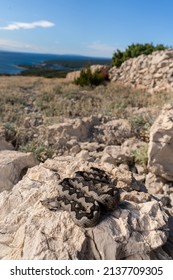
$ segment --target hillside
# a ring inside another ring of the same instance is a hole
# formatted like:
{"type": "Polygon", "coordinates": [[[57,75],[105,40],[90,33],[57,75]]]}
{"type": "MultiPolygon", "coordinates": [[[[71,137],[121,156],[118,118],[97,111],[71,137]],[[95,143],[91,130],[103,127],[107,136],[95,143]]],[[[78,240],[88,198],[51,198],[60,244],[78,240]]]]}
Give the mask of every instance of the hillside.
{"type": "Polygon", "coordinates": [[[1,259],[143,259],[173,259],[172,227],[173,213],[173,162],[172,158],[173,128],[172,120],[173,116],[172,100],[172,93],[168,91],[153,93],[112,81],[97,87],[79,87],[67,79],[49,79],[38,77],[26,77],[18,76],[6,77],[0,76],[0,83],[0,221],[1,226],[0,241],[1,259]],[[89,185],[89,199],[93,202],[92,191],[97,185],[105,191],[113,192],[113,201],[109,196],[107,209],[94,198],[93,206],[97,210],[93,213],[82,191],[80,195],[80,201],[91,211],[88,216],[79,203],[75,210],[71,208],[72,202],[67,202],[67,209],[60,209],[57,202],[60,198],[60,185],[64,196],[71,187],[72,183],[79,194],[78,183],[84,189],[89,185]],[[78,213],[82,213],[83,223],[79,219],[78,213]],[[37,245],[33,245],[33,237],[37,245]],[[113,209],[109,208],[113,203],[113,209]]]}
{"type": "Polygon", "coordinates": [[[123,118],[127,119],[133,124],[134,130],[138,131],[138,129],[148,130],[165,103],[172,101],[172,94],[168,92],[163,94],[159,92],[157,95],[129,87],[124,87],[113,82],[93,88],[89,87],[82,88],[72,83],[67,79],[49,79],[33,77],[2,77],[0,79],[1,84],[0,93],[0,113],[1,131],[6,135],[6,139],[12,143],[16,149],[20,149],[28,151],[33,150],[42,143],[37,143],[37,136],[33,139],[33,135],[37,135],[35,126],[52,124],[61,122],[64,118],[87,117],[93,115],[99,115],[116,118],[123,118]]]}

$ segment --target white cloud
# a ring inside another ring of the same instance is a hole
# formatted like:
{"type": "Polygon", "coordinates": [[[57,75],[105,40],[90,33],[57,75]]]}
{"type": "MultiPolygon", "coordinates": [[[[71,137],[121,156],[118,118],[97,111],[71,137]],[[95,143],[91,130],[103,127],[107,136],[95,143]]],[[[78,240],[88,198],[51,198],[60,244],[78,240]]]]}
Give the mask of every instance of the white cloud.
{"type": "Polygon", "coordinates": [[[29,23],[21,22],[15,22],[4,27],[1,27],[0,29],[3,30],[11,30],[28,29],[35,29],[33,28],[39,27],[46,28],[54,26],[55,24],[49,21],[41,20],[43,21],[38,21],[29,23]]]}

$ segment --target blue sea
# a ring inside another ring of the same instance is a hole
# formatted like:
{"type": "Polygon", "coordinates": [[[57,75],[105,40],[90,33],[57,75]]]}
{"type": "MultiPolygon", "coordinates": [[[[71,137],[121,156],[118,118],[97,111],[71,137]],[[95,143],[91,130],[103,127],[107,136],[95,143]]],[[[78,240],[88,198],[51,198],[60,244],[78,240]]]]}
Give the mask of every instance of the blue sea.
{"type": "MultiPolygon", "coordinates": [[[[0,74],[18,74],[23,70],[25,70],[21,67],[18,66],[21,65],[27,65],[31,66],[33,65],[42,64],[47,61],[54,60],[73,60],[79,60],[96,59],[94,58],[77,55],[63,55],[45,54],[25,53],[21,53],[4,51],[0,51],[0,74]]],[[[59,66],[56,64],[55,68],[56,68],[63,71],[64,67],[59,66]]]]}

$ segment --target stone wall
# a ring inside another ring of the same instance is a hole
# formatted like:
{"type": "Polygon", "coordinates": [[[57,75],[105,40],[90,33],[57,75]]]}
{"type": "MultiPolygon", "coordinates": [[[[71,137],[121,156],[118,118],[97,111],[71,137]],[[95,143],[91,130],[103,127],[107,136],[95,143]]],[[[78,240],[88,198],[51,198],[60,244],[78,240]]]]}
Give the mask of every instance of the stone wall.
{"type": "Polygon", "coordinates": [[[156,51],[149,55],[142,55],[136,58],[129,59],[122,64],[120,68],[112,67],[109,71],[109,76],[110,80],[118,82],[123,83],[123,85],[130,85],[136,88],[141,88],[146,89],[151,92],[169,91],[173,91],[173,49],[168,49],[163,51],[156,51]]]}
{"type": "MultiPolygon", "coordinates": [[[[148,55],[141,55],[135,58],[129,59],[122,64],[120,68],[115,67],[111,67],[103,65],[91,65],[91,71],[93,72],[97,70],[108,74],[110,80],[126,86],[131,86],[137,88],[143,89],[152,92],[173,91],[173,49],[168,49],[166,50],[153,52],[152,54],[148,55]]],[[[69,73],[68,73],[66,77],[67,81],[73,82],[80,75],[80,71],[74,71],[69,73]]]]}

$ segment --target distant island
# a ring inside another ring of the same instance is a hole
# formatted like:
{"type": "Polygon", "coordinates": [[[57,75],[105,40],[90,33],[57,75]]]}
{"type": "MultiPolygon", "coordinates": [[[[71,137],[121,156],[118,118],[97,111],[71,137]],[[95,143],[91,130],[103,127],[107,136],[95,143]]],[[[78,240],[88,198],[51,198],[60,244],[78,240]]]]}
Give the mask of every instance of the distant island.
{"type": "Polygon", "coordinates": [[[80,70],[85,67],[97,64],[106,65],[110,65],[112,60],[108,59],[96,58],[86,58],[88,57],[80,59],[79,58],[66,60],[68,59],[54,60],[46,61],[42,63],[34,65],[17,65],[20,67],[25,69],[19,73],[19,75],[26,76],[40,76],[50,78],[56,77],[61,78],[67,77],[66,76],[68,72],[80,70]]]}
{"type": "Polygon", "coordinates": [[[47,54],[25,53],[12,52],[4,51],[0,51],[0,75],[12,75],[35,76],[41,76],[50,78],[53,77],[65,77],[68,72],[72,71],[79,70],[84,67],[96,64],[109,65],[111,64],[111,58],[90,57],[78,55],[61,55],[47,54]]]}

